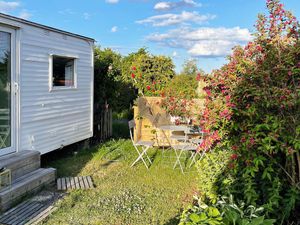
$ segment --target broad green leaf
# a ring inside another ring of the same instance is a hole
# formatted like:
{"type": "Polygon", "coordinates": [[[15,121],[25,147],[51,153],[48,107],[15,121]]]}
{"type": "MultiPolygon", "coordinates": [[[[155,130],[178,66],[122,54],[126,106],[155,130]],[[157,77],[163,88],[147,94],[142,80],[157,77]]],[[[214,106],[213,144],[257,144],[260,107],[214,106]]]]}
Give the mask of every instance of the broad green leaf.
{"type": "Polygon", "coordinates": [[[249,220],[245,219],[243,219],[242,218],[241,223],[240,225],[248,225],[250,223],[249,220]]]}
{"type": "Polygon", "coordinates": [[[210,217],[216,217],[220,215],[220,213],[218,209],[214,207],[209,207],[207,210],[209,218],[210,217]]]}
{"type": "Polygon", "coordinates": [[[203,221],[207,219],[207,217],[205,213],[200,213],[199,217],[201,222],[202,221],[203,221]]]}
{"type": "Polygon", "coordinates": [[[264,218],[264,216],[260,216],[262,217],[258,217],[254,219],[253,219],[249,225],[259,225],[263,224],[264,218]]]}
{"type": "Polygon", "coordinates": [[[274,219],[267,219],[263,221],[263,225],[272,225],[277,221],[274,219]]]}
{"type": "Polygon", "coordinates": [[[196,223],[200,222],[201,218],[200,220],[200,216],[195,213],[193,213],[188,217],[190,218],[192,222],[196,223]]]}

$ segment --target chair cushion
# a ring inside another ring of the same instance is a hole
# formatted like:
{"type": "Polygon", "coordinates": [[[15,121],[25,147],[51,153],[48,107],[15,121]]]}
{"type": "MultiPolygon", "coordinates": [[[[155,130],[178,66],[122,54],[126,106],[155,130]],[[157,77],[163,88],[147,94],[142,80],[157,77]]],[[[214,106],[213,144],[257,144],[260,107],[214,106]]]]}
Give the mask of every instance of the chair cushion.
{"type": "Polygon", "coordinates": [[[150,141],[139,141],[135,143],[135,145],[140,146],[151,146],[149,147],[153,146],[154,142],[150,141]]]}

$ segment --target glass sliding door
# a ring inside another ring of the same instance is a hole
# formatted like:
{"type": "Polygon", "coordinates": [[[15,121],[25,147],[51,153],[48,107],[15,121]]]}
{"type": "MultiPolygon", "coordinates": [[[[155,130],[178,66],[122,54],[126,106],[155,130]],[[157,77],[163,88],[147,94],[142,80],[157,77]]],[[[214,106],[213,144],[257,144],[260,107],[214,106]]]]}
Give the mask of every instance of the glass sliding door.
{"type": "Polygon", "coordinates": [[[0,27],[0,156],[14,151],[13,146],[12,130],[13,132],[12,125],[13,125],[12,120],[13,114],[12,105],[12,101],[13,97],[11,88],[12,86],[12,68],[13,70],[12,63],[12,33],[3,31],[0,27]]]}

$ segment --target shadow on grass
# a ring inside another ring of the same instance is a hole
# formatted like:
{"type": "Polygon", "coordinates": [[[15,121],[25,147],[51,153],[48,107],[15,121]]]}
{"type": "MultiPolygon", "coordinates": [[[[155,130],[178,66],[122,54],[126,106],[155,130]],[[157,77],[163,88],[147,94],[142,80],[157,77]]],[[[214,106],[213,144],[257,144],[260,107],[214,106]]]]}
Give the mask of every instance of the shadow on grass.
{"type": "Polygon", "coordinates": [[[85,166],[93,157],[94,153],[95,153],[99,150],[96,146],[91,148],[83,148],[83,145],[81,143],[77,143],[52,152],[46,154],[41,156],[41,163],[42,167],[52,167],[57,169],[57,173],[58,177],[65,176],[74,176],[80,173],[81,171],[85,166]]]}
{"type": "Polygon", "coordinates": [[[112,164],[120,161],[118,160],[123,156],[119,155],[117,156],[112,159],[110,159],[106,162],[100,165],[101,167],[105,167],[106,168],[112,164]]]}
{"type": "Polygon", "coordinates": [[[178,218],[180,216],[178,215],[172,218],[168,221],[165,223],[163,224],[166,225],[178,225],[180,221],[178,218]]]}
{"type": "Polygon", "coordinates": [[[152,163],[152,165],[157,157],[158,153],[158,151],[161,151],[159,149],[155,149],[155,150],[154,154],[150,155],[149,157],[152,163]]]}

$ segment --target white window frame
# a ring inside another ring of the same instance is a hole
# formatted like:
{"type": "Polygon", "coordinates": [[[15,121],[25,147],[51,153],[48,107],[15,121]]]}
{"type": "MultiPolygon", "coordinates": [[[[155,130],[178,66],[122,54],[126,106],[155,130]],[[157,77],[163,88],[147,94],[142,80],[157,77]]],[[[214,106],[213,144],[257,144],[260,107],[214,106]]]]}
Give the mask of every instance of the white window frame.
{"type": "Polygon", "coordinates": [[[77,85],[77,66],[78,56],[73,55],[61,54],[49,54],[49,92],[57,90],[76,90],[78,86],[77,85]],[[74,78],[74,82],[73,86],[54,86],[53,83],[53,56],[69,58],[74,60],[74,75],[73,80],[74,78]]]}

